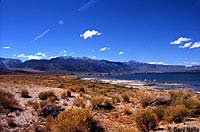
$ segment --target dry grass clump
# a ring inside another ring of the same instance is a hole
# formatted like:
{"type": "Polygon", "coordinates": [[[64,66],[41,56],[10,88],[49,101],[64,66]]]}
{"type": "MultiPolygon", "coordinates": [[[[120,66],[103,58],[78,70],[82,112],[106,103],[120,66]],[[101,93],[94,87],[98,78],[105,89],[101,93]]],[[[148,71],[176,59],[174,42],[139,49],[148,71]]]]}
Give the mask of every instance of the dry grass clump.
{"type": "Polygon", "coordinates": [[[40,92],[38,96],[40,99],[41,100],[45,100],[51,97],[56,98],[57,98],[54,92],[49,90],[50,91],[44,91],[40,92]]]}
{"type": "Polygon", "coordinates": [[[156,94],[152,91],[151,91],[144,89],[140,89],[136,91],[136,96],[139,102],[143,108],[144,108],[151,105],[155,100],[156,98],[156,94]]]}
{"type": "Polygon", "coordinates": [[[164,119],[164,115],[166,108],[166,106],[161,105],[156,107],[153,109],[153,110],[156,115],[157,115],[158,119],[158,121],[160,121],[164,119]]]}
{"type": "Polygon", "coordinates": [[[55,119],[53,118],[49,118],[46,124],[46,130],[50,132],[104,132],[104,130],[99,123],[99,122],[92,118],[92,116],[89,110],[87,109],[83,109],[75,108],[73,109],[68,109],[63,112],[60,113],[55,119]]]}
{"type": "Polygon", "coordinates": [[[32,96],[30,96],[28,91],[26,90],[21,90],[20,94],[22,98],[30,98],[32,96]]]}
{"type": "Polygon", "coordinates": [[[122,111],[123,113],[127,115],[130,115],[134,112],[132,112],[130,107],[125,107],[122,111]]]}
{"type": "Polygon", "coordinates": [[[79,87],[79,92],[81,93],[85,93],[86,92],[85,88],[81,87],[80,89],[79,87]]]}
{"type": "Polygon", "coordinates": [[[84,99],[84,98],[79,97],[75,99],[73,103],[74,106],[85,108],[85,104],[86,106],[84,99]]]}
{"type": "Polygon", "coordinates": [[[189,116],[196,117],[194,116],[199,116],[200,114],[200,99],[195,94],[193,90],[189,89],[181,89],[177,90],[170,90],[169,93],[170,94],[173,101],[171,105],[173,106],[182,105],[186,110],[187,108],[187,115],[189,116]]]}
{"type": "Polygon", "coordinates": [[[169,123],[173,122],[178,123],[183,122],[183,121],[188,114],[188,109],[184,106],[186,105],[178,105],[174,106],[168,106],[165,111],[164,113],[164,117],[165,121],[167,121],[169,123]]]}
{"type": "Polygon", "coordinates": [[[121,95],[123,96],[122,97],[124,102],[128,102],[129,103],[130,102],[130,98],[128,94],[126,93],[121,95]]]}
{"type": "Polygon", "coordinates": [[[192,89],[177,89],[173,90],[169,90],[168,92],[170,95],[173,101],[174,101],[179,98],[182,98],[187,99],[193,97],[195,93],[192,89]]]}
{"type": "Polygon", "coordinates": [[[17,127],[17,124],[16,124],[14,119],[12,118],[8,118],[7,121],[8,126],[13,128],[17,127]]]}
{"type": "Polygon", "coordinates": [[[119,128],[113,132],[137,132],[138,130],[138,129],[134,127],[131,127],[127,128],[119,128]]]}
{"type": "Polygon", "coordinates": [[[69,98],[67,97],[72,97],[71,92],[72,91],[69,90],[65,91],[61,94],[61,98],[64,99],[69,98]]]}
{"type": "Polygon", "coordinates": [[[94,109],[98,109],[99,105],[103,104],[105,97],[103,96],[96,96],[91,99],[91,103],[94,109]]]}
{"type": "Polygon", "coordinates": [[[12,93],[5,91],[1,89],[0,90],[0,112],[4,112],[2,111],[7,110],[14,111],[16,106],[18,106],[18,102],[14,97],[12,93]]]}
{"type": "Polygon", "coordinates": [[[66,88],[67,87],[65,83],[61,83],[58,87],[59,88],[66,88]]]}
{"type": "Polygon", "coordinates": [[[158,125],[157,118],[156,114],[153,112],[154,111],[148,108],[141,108],[139,109],[135,112],[134,117],[135,122],[138,129],[145,132],[149,132],[151,130],[155,129],[157,126],[158,125]]]}
{"type": "Polygon", "coordinates": [[[120,103],[122,101],[122,97],[120,95],[116,94],[112,96],[111,97],[113,101],[113,102],[118,103],[120,103]]]}
{"type": "Polygon", "coordinates": [[[30,106],[39,114],[42,108],[41,109],[40,103],[30,100],[27,102],[28,107],[29,106],[30,106]]]}
{"type": "Polygon", "coordinates": [[[91,101],[91,103],[93,107],[93,109],[103,109],[110,110],[114,108],[112,100],[107,98],[108,97],[100,96],[95,96],[97,97],[93,97],[91,101]]]}

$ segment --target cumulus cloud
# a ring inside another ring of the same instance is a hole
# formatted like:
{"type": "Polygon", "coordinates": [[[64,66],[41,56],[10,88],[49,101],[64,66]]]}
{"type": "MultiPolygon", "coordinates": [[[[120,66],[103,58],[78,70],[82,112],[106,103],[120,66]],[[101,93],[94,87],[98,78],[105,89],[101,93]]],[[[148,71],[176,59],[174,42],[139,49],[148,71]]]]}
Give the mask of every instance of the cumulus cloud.
{"type": "Polygon", "coordinates": [[[122,55],[125,53],[122,51],[121,51],[117,54],[122,55]]]}
{"type": "Polygon", "coordinates": [[[84,11],[94,5],[95,5],[95,3],[99,0],[89,0],[89,1],[79,8],[78,11],[84,11]]]}
{"type": "Polygon", "coordinates": [[[183,43],[184,42],[192,41],[191,40],[191,38],[181,37],[176,40],[169,43],[171,44],[176,45],[183,43]]]}
{"type": "Polygon", "coordinates": [[[46,30],[34,38],[31,42],[32,43],[40,39],[46,35],[50,30],[51,29],[46,29],[46,30]]]}
{"type": "Polygon", "coordinates": [[[192,42],[187,42],[189,43],[185,43],[182,47],[182,45],[177,47],[182,48],[187,48],[191,46],[192,42]]]}
{"type": "Polygon", "coordinates": [[[99,51],[103,51],[110,50],[110,48],[108,47],[102,47],[104,48],[100,48],[99,51]]]}
{"type": "Polygon", "coordinates": [[[30,60],[35,59],[37,60],[40,59],[44,58],[46,55],[45,53],[39,52],[34,55],[27,55],[22,53],[22,54],[17,55],[18,58],[22,58],[30,60]]]}
{"type": "Polygon", "coordinates": [[[200,42],[195,42],[190,48],[192,49],[193,48],[200,48],[200,42]]]}
{"type": "Polygon", "coordinates": [[[5,49],[7,49],[11,48],[11,47],[7,45],[7,46],[2,47],[5,49]]]}
{"type": "Polygon", "coordinates": [[[82,37],[83,39],[92,38],[93,36],[97,36],[101,35],[101,33],[95,30],[88,30],[86,31],[82,34],[79,36],[82,37]]]}

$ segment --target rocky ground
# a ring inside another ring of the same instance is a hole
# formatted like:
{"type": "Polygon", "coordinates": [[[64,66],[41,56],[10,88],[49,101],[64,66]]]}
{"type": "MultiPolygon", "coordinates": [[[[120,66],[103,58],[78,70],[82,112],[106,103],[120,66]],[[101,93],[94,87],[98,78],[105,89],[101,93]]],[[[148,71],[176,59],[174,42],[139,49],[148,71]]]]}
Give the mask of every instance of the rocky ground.
{"type": "MultiPolygon", "coordinates": [[[[45,131],[46,121],[47,118],[38,114],[39,107],[35,109],[31,104],[32,102],[39,104],[44,103],[44,100],[41,100],[38,95],[42,92],[47,91],[53,91],[57,99],[56,99],[51,102],[46,104],[48,110],[51,105],[59,106],[60,107],[55,109],[66,109],[78,107],[83,108],[89,108],[92,112],[94,118],[98,120],[105,129],[105,131],[111,132],[128,131],[139,131],[134,121],[134,114],[137,109],[141,108],[141,100],[147,97],[154,96],[154,104],[156,99],[163,97],[166,104],[169,94],[166,94],[167,90],[159,90],[155,89],[150,91],[138,94],[137,90],[124,87],[121,84],[125,85],[128,82],[120,82],[120,86],[116,86],[119,82],[117,83],[105,81],[106,82],[94,82],[94,80],[79,80],[66,78],[65,76],[54,77],[56,78],[48,77],[32,77],[31,80],[29,75],[28,78],[22,77],[24,80],[18,81],[21,80],[17,77],[0,76],[0,90],[11,92],[14,96],[14,97],[18,102],[19,110],[0,113],[0,130],[7,132],[23,132],[25,131],[29,132],[40,131],[45,131]],[[98,101],[101,96],[102,98],[113,102],[110,104],[113,108],[111,109],[93,109],[94,102],[93,100],[98,97],[98,101]],[[21,90],[27,90],[30,96],[29,98],[25,98],[21,96],[21,90]],[[70,97],[62,98],[63,93],[68,92],[68,90],[72,91],[70,97]]],[[[184,118],[184,122],[178,123],[166,123],[162,119],[159,124],[154,131],[172,131],[186,129],[192,129],[192,131],[199,131],[199,120],[198,116],[184,118]]],[[[149,88],[144,82],[135,81],[135,86],[132,81],[131,84],[138,88],[145,85],[149,88]]],[[[155,107],[152,102],[148,107],[154,109],[155,107]]],[[[195,97],[199,96],[195,94],[190,97],[195,97]]]]}

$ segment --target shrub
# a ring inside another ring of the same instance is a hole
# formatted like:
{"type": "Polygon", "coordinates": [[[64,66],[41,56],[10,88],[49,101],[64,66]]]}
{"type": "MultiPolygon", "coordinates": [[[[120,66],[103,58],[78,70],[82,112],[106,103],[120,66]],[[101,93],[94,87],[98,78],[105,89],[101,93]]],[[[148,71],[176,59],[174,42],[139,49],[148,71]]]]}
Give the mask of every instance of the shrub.
{"type": "Polygon", "coordinates": [[[92,98],[91,103],[94,109],[98,109],[98,105],[99,107],[102,103],[103,105],[104,99],[106,97],[101,96],[96,96],[92,98]]]}
{"type": "Polygon", "coordinates": [[[79,87],[79,92],[84,93],[85,93],[85,88],[81,87],[80,89],[79,87]]]}
{"type": "Polygon", "coordinates": [[[41,92],[40,92],[38,96],[41,100],[45,100],[49,98],[49,97],[53,97],[57,98],[54,92],[52,91],[43,91],[41,92]]]}
{"type": "Polygon", "coordinates": [[[159,106],[158,106],[153,110],[156,115],[157,115],[158,119],[158,121],[160,121],[164,119],[164,114],[166,107],[161,105],[159,106]]]}
{"type": "Polygon", "coordinates": [[[110,110],[114,108],[113,105],[113,103],[111,99],[106,98],[102,96],[98,96],[94,97],[91,101],[92,106],[93,104],[93,109],[103,109],[110,110]]]}
{"type": "Polygon", "coordinates": [[[8,118],[7,121],[8,126],[12,127],[13,128],[17,127],[17,125],[14,120],[13,118],[8,118]]]}
{"type": "Polygon", "coordinates": [[[188,99],[189,98],[193,96],[194,95],[194,91],[191,89],[174,89],[176,90],[171,90],[168,92],[170,95],[173,101],[174,101],[178,98],[188,99]]]}
{"type": "Polygon", "coordinates": [[[30,98],[32,96],[30,96],[28,91],[26,90],[21,90],[20,94],[22,98],[30,98]]]}
{"type": "Polygon", "coordinates": [[[9,110],[13,111],[16,109],[13,107],[18,106],[18,102],[10,92],[7,92],[1,89],[0,90],[0,112],[3,112],[5,110],[9,110]]]}
{"type": "Polygon", "coordinates": [[[40,113],[41,109],[40,104],[37,102],[35,102],[31,100],[29,100],[27,104],[33,108],[37,113],[40,113]]]}
{"type": "Polygon", "coordinates": [[[197,114],[197,117],[200,113],[200,100],[196,98],[193,97],[193,98],[184,99],[183,97],[179,97],[174,101],[173,105],[185,105],[185,106],[188,110],[189,114],[192,116],[196,116],[197,114]]]}
{"type": "Polygon", "coordinates": [[[68,97],[72,97],[71,92],[70,90],[66,90],[68,91],[64,91],[61,95],[61,98],[64,99],[66,99],[68,97]]]}
{"type": "Polygon", "coordinates": [[[67,97],[72,97],[70,89],[69,91],[68,89],[66,95],[67,93],[67,97]]]}
{"type": "Polygon", "coordinates": [[[104,101],[103,106],[102,104],[102,108],[107,109],[105,110],[110,110],[114,108],[113,103],[111,99],[106,98],[104,101]]]}
{"type": "Polygon", "coordinates": [[[66,88],[66,84],[62,83],[57,87],[60,88],[66,88]]]}
{"type": "Polygon", "coordinates": [[[83,98],[76,98],[73,103],[74,106],[85,108],[85,103],[83,98]]]}
{"type": "Polygon", "coordinates": [[[128,102],[129,103],[130,102],[130,98],[128,94],[126,94],[126,93],[122,95],[122,97],[124,101],[124,102],[128,102]]]}
{"type": "Polygon", "coordinates": [[[123,110],[123,113],[127,115],[131,115],[132,113],[132,112],[129,107],[125,107],[123,110]]]}
{"type": "Polygon", "coordinates": [[[164,113],[164,117],[165,121],[169,122],[169,123],[173,122],[178,123],[182,122],[184,119],[186,115],[187,117],[188,111],[188,109],[184,106],[186,105],[178,105],[174,106],[168,106],[166,109],[164,113]]]}
{"type": "Polygon", "coordinates": [[[155,101],[156,97],[156,95],[154,94],[155,93],[144,89],[140,89],[136,91],[136,96],[139,101],[139,102],[141,105],[141,106],[145,108],[146,107],[150,105],[155,101]]]}
{"type": "Polygon", "coordinates": [[[156,115],[151,109],[147,108],[141,108],[137,110],[134,115],[134,119],[136,123],[137,128],[142,131],[147,132],[156,128],[158,124],[157,121],[157,117],[156,115]]]}
{"type": "Polygon", "coordinates": [[[112,100],[116,103],[120,103],[121,101],[121,96],[117,95],[113,95],[112,98],[112,100]]]}
{"type": "Polygon", "coordinates": [[[46,127],[47,131],[54,132],[95,132],[104,132],[104,130],[99,124],[99,122],[93,119],[89,110],[85,109],[73,108],[75,109],[68,109],[63,112],[60,113],[55,119],[53,118],[48,119],[46,127]]]}

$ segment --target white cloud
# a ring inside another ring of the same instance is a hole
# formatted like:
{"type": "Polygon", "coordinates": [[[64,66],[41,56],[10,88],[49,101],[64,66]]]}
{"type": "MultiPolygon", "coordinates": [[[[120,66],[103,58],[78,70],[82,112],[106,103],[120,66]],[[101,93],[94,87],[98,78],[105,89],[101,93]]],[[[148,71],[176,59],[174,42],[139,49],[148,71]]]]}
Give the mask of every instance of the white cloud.
{"type": "Polygon", "coordinates": [[[97,1],[98,0],[89,0],[89,1],[79,8],[78,11],[84,11],[94,5],[97,1]]]}
{"type": "Polygon", "coordinates": [[[63,52],[63,56],[67,56],[67,51],[65,49],[63,52]]]}
{"type": "Polygon", "coordinates": [[[64,21],[63,20],[59,20],[58,23],[60,25],[64,25],[64,21]]]}
{"type": "Polygon", "coordinates": [[[50,30],[51,29],[46,29],[46,30],[34,38],[31,42],[32,43],[40,39],[46,35],[50,30]]]}
{"type": "Polygon", "coordinates": [[[192,62],[184,62],[186,66],[191,67],[189,66],[200,65],[200,62],[194,62],[196,61],[192,62]]]}
{"type": "Polygon", "coordinates": [[[192,42],[187,42],[189,43],[185,43],[182,47],[182,45],[177,47],[182,48],[187,48],[191,46],[192,42]]]}
{"type": "Polygon", "coordinates": [[[154,61],[156,62],[146,62],[149,64],[153,64],[164,65],[168,65],[166,63],[162,62],[158,62],[154,61]]]}
{"type": "Polygon", "coordinates": [[[191,41],[191,38],[181,37],[176,40],[169,43],[171,44],[176,45],[183,43],[181,42],[186,42],[191,41]]]}
{"type": "Polygon", "coordinates": [[[102,47],[104,48],[100,48],[99,51],[103,51],[110,50],[110,48],[108,47],[102,47]]]}
{"type": "Polygon", "coordinates": [[[47,59],[50,59],[57,58],[57,56],[51,56],[47,59]]]}
{"type": "Polygon", "coordinates": [[[86,31],[82,34],[79,36],[82,37],[83,39],[92,38],[93,36],[97,36],[101,35],[101,33],[95,30],[88,30],[86,31]]]}
{"type": "Polygon", "coordinates": [[[200,62],[190,62],[191,65],[200,65],[200,62]]]}
{"type": "Polygon", "coordinates": [[[45,57],[47,55],[45,53],[39,52],[34,55],[26,55],[22,53],[22,54],[17,55],[18,58],[22,58],[30,60],[33,59],[41,59],[45,57]]]}
{"type": "Polygon", "coordinates": [[[2,48],[7,49],[12,48],[9,46],[5,46],[2,48]]]}
{"type": "Polygon", "coordinates": [[[42,52],[39,52],[35,54],[38,56],[45,57],[46,55],[46,54],[42,52]]]}
{"type": "Polygon", "coordinates": [[[24,54],[20,54],[18,55],[17,56],[17,57],[22,58],[26,58],[26,55],[24,54]]]}
{"type": "Polygon", "coordinates": [[[29,59],[27,60],[32,60],[33,59],[38,60],[42,58],[41,56],[33,55],[28,55],[25,57],[29,59]]]}
{"type": "Polygon", "coordinates": [[[200,42],[196,42],[189,48],[200,48],[200,42]]]}
{"type": "Polygon", "coordinates": [[[125,52],[121,51],[120,50],[119,55],[123,55],[124,53],[125,52]]]}

